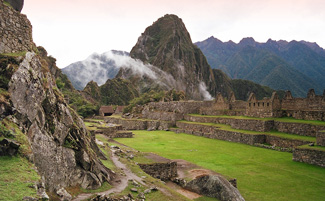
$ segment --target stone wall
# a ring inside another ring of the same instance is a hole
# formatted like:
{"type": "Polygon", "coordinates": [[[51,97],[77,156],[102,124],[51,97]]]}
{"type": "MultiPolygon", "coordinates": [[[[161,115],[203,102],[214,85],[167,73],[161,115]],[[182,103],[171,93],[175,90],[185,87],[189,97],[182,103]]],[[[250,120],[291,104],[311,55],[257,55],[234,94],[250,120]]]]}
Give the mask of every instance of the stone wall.
{"type": "Polygon", "coordinates": [[[287,117],[292,117],[296,119],[311,120],[321,121],[325,121],[325,111],[311,111],[293,110],[284,110],[282,116],[287,117]]]}
{"type": "Polygon", "coordinates": [[[287,133],[300,135],[305,136],[309,136],[316,137],[316,133],[321,130],[325,130],[325,126],[320,126],[308,124],[295,123],[281,122],[275,121],[274,124],[275,124],[274,127],[275,129],[281,132],[287,133]]]}
{"type": "Polygon", "coordinates": [[[217,117],[207,117],[197,116],[185,115],[184,118],[185,120],[195,122],[210,123],[225,124],[230,126],[235,129],[250,130],[254,131],[265,132],[273,130],[277,130],[281,132],[299,135],[306,136],[310,136],[315,137],[317,132],[321,130],[325,130],[325,126],[321,126],[308,124],[281,122],[270,120],[269,121],[249,119],[237,119],[217,117]]]}
{"type": "Polygon", "coordinates": [[[222,130],[218,129],[217,127],[204,125],[194,124],[190,124],[182,122],[177,122],[176,126],[180,129],[172,129],[178,133],[183,133],[192,134],[197,136],[201,136],[213,139],[217,139],[226,141],[235,142],[246,144],[253,145],[256,143],[263,144],[265,141],[265,137],[264,135],[260,135],[248,134],[238,132],[222,130]]]}
{"type": "Polygon", "coordinates": [[[293,153],[293,161],[301,162],[310,164],[315,165],[322,166],[320,167],[325,167],[325,151],[318,150],[314,149],[304,148],[296,148],[293,153]]]}
{"type": "Polygon", "coordinates": [[[316,144],[319,146],[325,146],[325,131],[318,131],[316,137],[316,144]]]}
{"type": "Polygon", "coordinates": [[[312,88],[308,93],[306,98],[294,98],[290,95],[292,94],[286,95],[286,96],[282,101],[282,109],[287,110],[300,111],[298,110],[305,111],[324,111],[325,109],[325,97],[324,97],[325,94],[322,95],[324,96],[317,95],[316,95],[314,90],[312,88]]]}
{"type": "Polygon", "coordinates": [[[127,119],[115,117],[106,117],[105,120],[105,122],[109,123],[118,124],[122,126],[124,130],[166,130],[175,125],[171,122],[165,121],[152,120],[134,119],[127,119]]]}
{"type": "Polygon", "coordinates": [[[238,129],[255,131],[264,132],[272,130],[274,127],[274,121],[255,120],[253,119],[234,119],[230,118],[214,117],[205,117],[197,116],[185,115],[184,119],[188,121],[196,122],[211,123],[224,124],[229,125],[233,128],[238,129]]]}
{"type": "Polygon", "coordinates": [[[33,42],[32,35],[32,26],[31,24],[25,15],[21,14],[17,11],[10,7],[4,4],[3,0],[0,0],[0,37],[1,35],[0,42],[0,54],[5,53],[13,53],[27,51],[31,51],[36,50],[36,46],[33,42]]]}
{"type": "Polygon", "coordinates": [[[181,113],[169,112],[159,111],[149,110],[145,110],[145,108],[142,112],[142,118],[156,120],[168,121],[175,122],[179,120],[182,120],[184,116],[185,115],[181,113]]]}
{"type": "Polygon", "coordinates": [[[177,133],[185,133],[194,135],[198,136],[202,136],[207,138],[216,139],[233,142],[241,143],[250,145],[261,144],[270,144],[268,145],[284,148],[294,148],[303,145],[311,143],[310,141],[306,141],[290,139],[283,138],[275,136],[260,134],[251,134],[232,131],[222,130],[217,127],[213,126],[198,124],[194,124],[183,122],[177,122],[176,127],[177,125],[178,129],[170,129],[177,133]]]}
{"type": "Polygon", "coordinates": [[[177,163],[175,162],[169,162],[167,163],[162,163],[144,164],[139,164],[140,168],[145,172],[151,176],[155,178],[162,179],[160,180],[167,181],[173,178],[177,177],[177,163]]]}
{"type": "Polygon", "coordinates": [[[298,140],[282,138],[275,136],[265,135],[265,144],[268,144],[272,146],[284,148],[295,148],[299,146],[308,144],[313,142],[307,141],[298,140]]]}
{"type": "Polygon", "coordinates": [[[200,106],[201,107],[212,107],[212,106],[214,102],[210,101],[174,101],[170,102],[152,102],[147,105],[152,109],[155,109],[156,111],[173,112],[185,114],[195,113],[199,113],[200,106]]]}
{"type": "Polygon", "coordinates": [[[116,132],[114,136],[111,137],[113,138],[133,138],[134,134],[132,132],[128,131],[118,131],[119,132],[116,132]]]}
{"type": "Polygon", "coordinates": [[[213,110],[210,108],[200,108],[199,113],[199,114],[203,115],[218,116],[226,115],[229,116],[244,116],[246,114],[246,110],[213,110]]]}

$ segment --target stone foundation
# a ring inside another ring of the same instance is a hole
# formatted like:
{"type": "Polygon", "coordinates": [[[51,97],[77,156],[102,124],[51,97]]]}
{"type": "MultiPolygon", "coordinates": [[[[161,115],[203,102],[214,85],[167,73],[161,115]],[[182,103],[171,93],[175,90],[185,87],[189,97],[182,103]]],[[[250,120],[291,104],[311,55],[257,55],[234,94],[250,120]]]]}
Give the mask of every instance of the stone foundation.
{"type": "Polygon", "coordinates": [[[170,122],[166,121],[151,120],[135,119],[126,119],[115,117],[106,117],[105,120],[106,123],[118,124],[122,126],[124,130],[168,130],[170,126],[171,127],[175,125],[174,124],[170,122]]]}
{"type": "Polygon", "coordinates": [[[167,163],[162,163],[144,164],[139,164],[140,168],[145,172],[151,176],[155,178],[162,179],[160,180],[167,181],[175,177],[177,177],[177,163],[175,162],[169,162],[167,163]]]}
{"type": "Polygon", "coordinates": [[[304,148],[296,148],[293,153],[293,161],[301,162],[310,164],[315,165],[322,166],[320,167],[325,167],[325,150],[323,151],[314,149],[304,148]]]}

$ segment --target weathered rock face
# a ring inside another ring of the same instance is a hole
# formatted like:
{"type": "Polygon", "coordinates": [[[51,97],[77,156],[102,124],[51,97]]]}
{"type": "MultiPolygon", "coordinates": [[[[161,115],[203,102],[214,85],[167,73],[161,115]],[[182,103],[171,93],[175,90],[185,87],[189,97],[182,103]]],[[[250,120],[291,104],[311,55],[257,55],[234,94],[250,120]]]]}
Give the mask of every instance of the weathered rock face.
{"type": "Polygon", "coordinates": [[[7,2],[17,11],[21,12],[22,9],[24,4],[24,0],[5,0],[5,2],[7,2]]]}
{"type": "Polygon", "coordinates": [[[54,191],[63,187],[69,186],[80,185],[84,188],[91,189],[99,187],[105,181],[110,180],[111,172],[103,166],[94,153],[91,148],[92,143],[89,135],[82,121],[75,112],[68,107],[56,86],[51,74],[41,62],[40,57],[29,51],[17,70],[13,75],[9,84],[10,97],[20,126],[24,128],[27,133],[31,146],[33,152],[34,162],[37,167],[39,172],[45,179],[45,184],[50,191],[54,191]]]}
{"type": "Polygon", "coordinates": [[[239,192],[238,189],[233,186],[229,181],[222,177],[217,175],[207,175],[193,180],[188,183],[185,188],[189,190],[205,196],[212,197],[216,198],[222,201],[244,201],[244,199],[239,192]]]}
{"type": "Polygon", "coordinates": [[[96,146],[90,135],[87,131],[83,122],[75,112],[67,104],[64,100],[63,96],[58,89],[54,78],[49,68],[51,67],[47,60],[42,58],[42,52],[38,55],[32,51],[34,46],[31,33],[32,32],[30,23],[25,16],[18,13],[10,7],[3,4],[3,0],[0,0],[0,8],[1,26],[0,32],[6,34],[0,40],[0,53],[8,53],[19,52],[18,56],[8,56],[0,55],[1,72],[0,89],[0,105],[2,109],[0,111],[0,120],[7,118],[18,125],[22,132],[26,134],[32,150],[32,155],[31,159],[35,164],[39,173],[45,181],[46,188],[50,191],[57,191],[68,186],[80,185],[84,188],[91,189],[97,188],[105,181],[109,181],[113,174],[99,160],[93,148],[96,146]],[[22,53],[27,50],[26,54],[22,53]]]}
{"type": "MultiPolygon", "coordinates": [[[[0,53],[12,53],[26,51],[31,51],[36,49],[35,45],[32,38],[32,26],[26,16],[21,14],[10,7],[4,4],[3,0],[0,0],[0,34],[1,38],[0,39],[0,53]]],[[[12,2],[14,1],[9,1],[12,2]]]]}
{"type": "MultiPolygon", "coordinates": [[[[130,56],[157,67],[164,72],[168,73],[176,81],[173,87],[177,90],[185,91],[188,98],[192,99],[201,100],[207,97],[208,91],[214,95],[216,91],[216,84],[213,72],[202,53],[192,42],[189,34],[184,24],[181,19],[174,15],[165,15],[152,24],[154,25],[147,28],[144,33],[140,36],[137,43],[130,52],[130,56]],[[206,92],[205,86],[208,90],[206,92]]],[[[123,72],[119,72],[118,76],[131,79],[134,77],[132,73],[127,71],[123,72]]],[[[147,82],[149,80],[139,79],[143,82],[147,82]]]]}

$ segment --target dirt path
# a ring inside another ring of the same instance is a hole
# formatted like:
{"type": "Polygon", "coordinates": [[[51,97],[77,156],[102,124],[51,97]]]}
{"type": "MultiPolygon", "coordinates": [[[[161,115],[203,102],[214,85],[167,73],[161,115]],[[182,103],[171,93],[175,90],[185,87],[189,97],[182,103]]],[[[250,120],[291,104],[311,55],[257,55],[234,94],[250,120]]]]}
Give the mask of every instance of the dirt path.
{"type": "Polygon", "coordinates": [[[117,175],[111,183],[111,185],[114,187],[106,191],[98,193],[93,193],[81,194],[72,200],[75,201],[81,201],[89,198],[93,195],[108,195],[112,193],[119,193],[123,191],[128,185],[128,181],[130,180],[134,180],[143,185],[146,186],[145,183],[143,183],[141,178],[134,174],[131,170],[127,168],[125,164],[120,161],[118,156],[115,155],[113,150],[113,152],[111,156],[111,158],[115,166],[120,169],[123,173],[122,175],[117,175]]]}

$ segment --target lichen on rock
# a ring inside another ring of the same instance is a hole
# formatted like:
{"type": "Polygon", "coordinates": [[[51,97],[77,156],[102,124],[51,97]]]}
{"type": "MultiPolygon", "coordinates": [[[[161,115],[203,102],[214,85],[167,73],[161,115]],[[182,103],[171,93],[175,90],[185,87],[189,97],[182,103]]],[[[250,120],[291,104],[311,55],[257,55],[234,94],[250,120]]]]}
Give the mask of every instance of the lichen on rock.
{"type": "Polygon", "coordinates": [[[9,89],[10,97],[16,112],[16,116],[21,125],[20,126],[25,128],[33,151],[34,162],[37,167],[39,172],[45,179],[45,184],[50,191],[54,191],[64,187],[78,185],[88,189],[93,189],[101,186],[104,181],[109,181],[112,174],[110,170],[104,167],[98,159],[95,153],[91,148],[92,142],[83,122],[75,112],[67,106],[66,102],[61,102],[55,93],[56,87],[55,83],[50,72],[44,73],[40,57],[32,52],[27,52],[25,59],[20,64],[18,69],[13,75],[9,84],[9,89]],[[67,141],[73,143],[73,147],[66,146],[67,141]],[[82,157],[77,157],[79,152],[83,152],[82,157]],[[45,79],[47,84],[44,85],[45,79]]]}

